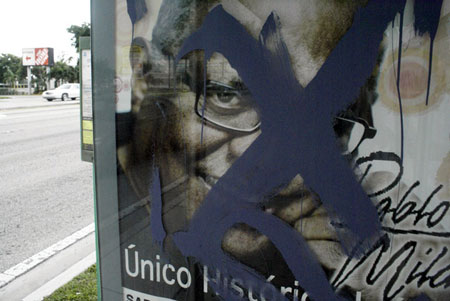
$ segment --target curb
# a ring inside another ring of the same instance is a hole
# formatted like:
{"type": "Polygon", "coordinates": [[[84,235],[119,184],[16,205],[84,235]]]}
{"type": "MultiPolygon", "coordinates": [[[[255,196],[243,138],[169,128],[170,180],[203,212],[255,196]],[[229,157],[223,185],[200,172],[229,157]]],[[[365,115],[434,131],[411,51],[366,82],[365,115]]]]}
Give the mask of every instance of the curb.
{"type": "MultiPolygon", "coordinates": [[[[0,273],[0,300],[18,300],[37,290],[48,282],[64,272],[84,259],[93,252],[95,252],[95,225],[93,223],[80,230],[31,257],[12,267],[4,272],[0,273]]],[[[55,290],[59,287],[54,287],[55,290]]]]}
{"type": "Polygon", "coordinates": [[[86,257],[74,265],[42,286],[21,300],[24,301],[40,301],[51,294],[64,285],[69,282],[74,278],[82,273],[86,270],[91,266],[96,263],[96,252],[94,251],[86,257]]]}

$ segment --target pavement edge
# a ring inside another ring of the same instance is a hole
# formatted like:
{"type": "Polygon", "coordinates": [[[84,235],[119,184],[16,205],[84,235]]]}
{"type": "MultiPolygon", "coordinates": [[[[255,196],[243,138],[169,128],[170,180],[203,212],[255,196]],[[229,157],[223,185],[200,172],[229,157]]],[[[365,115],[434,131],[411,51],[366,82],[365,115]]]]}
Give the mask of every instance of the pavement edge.
{"type": "Polygon", "coordinates": [[[18,300],[25,297],[38,289],[53,279],[78,263],[87,257],[93,252],[95,252],[95,227],[93,223],[76,232],[46,249],[25,260],[0,274],[0,300],[18,300]]]}

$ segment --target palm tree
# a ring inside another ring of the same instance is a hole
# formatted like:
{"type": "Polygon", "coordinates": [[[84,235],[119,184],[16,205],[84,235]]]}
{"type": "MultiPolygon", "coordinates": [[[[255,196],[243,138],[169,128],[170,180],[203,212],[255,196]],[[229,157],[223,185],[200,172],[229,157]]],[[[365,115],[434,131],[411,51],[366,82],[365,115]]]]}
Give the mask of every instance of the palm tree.
{"type": "Polygon", "coordinates": [[[9,87],[14,87],[17,79],[17,75],[13,72],[9,66],[6,66],[6,71],[4,75],[4,79],[6,83],[7,83],[11,86],[9,87]]]}

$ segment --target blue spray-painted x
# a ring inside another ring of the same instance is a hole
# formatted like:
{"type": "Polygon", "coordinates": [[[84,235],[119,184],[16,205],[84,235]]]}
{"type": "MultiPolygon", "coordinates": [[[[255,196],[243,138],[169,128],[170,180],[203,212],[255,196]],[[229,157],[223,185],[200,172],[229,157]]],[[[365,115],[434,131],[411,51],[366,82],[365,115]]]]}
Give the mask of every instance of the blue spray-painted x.
{"type": "Polygon", "coordinates": [[[331,126],[332,117],[347,107],[355,97],[374,68],[378,49],[386,25],[404,6],[404,2],[399,1],[394,5],[370,4],[356,14],[354,24],[333,51],[312,82],[304,90],[298,83],[291,68],[286,48],[280,40],[277,51],[271,52],[264,46],[265,40],[277,30],[275,14],[271,16],[263,27],[261,41],[255,41],[245,30],[240,23],[218,6],[207,16],[202,27],[185,41],[177,59],[196,49],[204,49],[207,59],[215,52],[221,52],[239,73],[254,97],[261,111],[262,133],[246,152],[242,155],[212,189],[190,223],[189,231],[174,234],[175,242],[185,256],[193,256],[206,265],[217,268],[223,273],[254,284],[255,291],[260,291],[265,283],[264,278],[248,267],[238,262],[223,252],[221,245],[222,237],[229,228],[238,223],[245,223],[269,237],[280,252],[299,283],[316,300],[332,300],[337,299],[325,275],[301,236],[279,219],[262,211],[258,203],[289,182],[296,174],[301,174],[306,184],[317,192],[325,206],[332,208],[354,236],[357,242],[376,236],[380,228],[376,209],[355,179],[350,168],[340,155],[331,126]],[[204,252],[206,245],[210,251],[204,252]],[[241,41],[236,44],[229,41],[241,41]]]}

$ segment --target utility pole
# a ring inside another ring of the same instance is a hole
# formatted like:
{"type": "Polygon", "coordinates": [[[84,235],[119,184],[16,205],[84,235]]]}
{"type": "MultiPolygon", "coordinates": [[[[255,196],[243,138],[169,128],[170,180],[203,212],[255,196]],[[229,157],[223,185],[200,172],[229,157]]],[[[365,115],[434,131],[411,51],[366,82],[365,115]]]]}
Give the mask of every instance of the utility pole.
{"type": "Polygon", "coordinates": [[[47,74],[46,81],[46,90],[47,90],[51,89],[50,84],[50,80],[49,76],[50,72],[50,66],[46,66],[46,76],[47,74]]]}
{"type": "Polygon", "coordinates": [[[31,66],[27,66],[27,79],[28,91],[28,95],[31,95],[31,66]]]}

